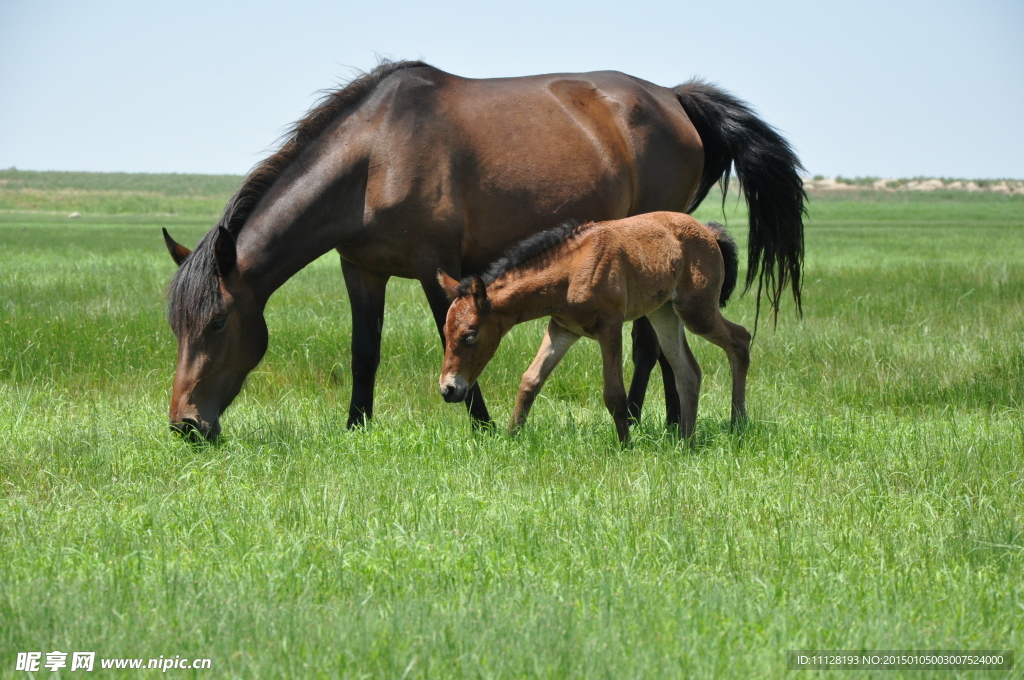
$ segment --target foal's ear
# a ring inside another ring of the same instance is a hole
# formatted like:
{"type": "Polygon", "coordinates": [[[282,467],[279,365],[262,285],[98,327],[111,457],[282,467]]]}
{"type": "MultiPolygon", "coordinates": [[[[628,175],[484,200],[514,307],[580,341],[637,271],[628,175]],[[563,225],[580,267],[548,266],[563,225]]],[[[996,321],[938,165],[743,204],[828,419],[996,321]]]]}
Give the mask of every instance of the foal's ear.
{"type": "Polygon", "coordinates": [[[218,233],[214,245],[214,254],[221,277],[225,277],[236,267],[236,248],[235,239],[225,227],[219,226],[218,233]]]}
{"type": "Polygon", "coordinates": [[[436,275],[438,282],[444,290],[449,300],[452,301],[456,298],[458,293],[459,281],[458,281],[439,268],[436,275]]]}
{"type": "Polygon", "coordinates": [[[470,292],[474,298],[478,308],[481,313],[486,312],[489,308],[489,302],[487,296],[485,284],[479,276],[473,276],[470,288],[470,292]]]}
{"type": "Polygon", "coordinates": [[[165,244],[172,258],[179,267],[185,259],[191,252],[188,248],[174,241],[165,228],[162,228],[165,244]]]}

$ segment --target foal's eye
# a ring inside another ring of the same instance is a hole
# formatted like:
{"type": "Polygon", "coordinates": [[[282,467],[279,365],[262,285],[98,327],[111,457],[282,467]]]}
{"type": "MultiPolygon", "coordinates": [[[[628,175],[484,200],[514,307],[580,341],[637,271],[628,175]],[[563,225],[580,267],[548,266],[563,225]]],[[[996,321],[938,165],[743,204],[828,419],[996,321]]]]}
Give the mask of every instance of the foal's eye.
{"type": "Polygon", "coordinates": [[[211,332],[218,332],[224,329],[226,322],[226,318],[224,317],[215,318],[209,325],[207,329],[211,332]]]}
{"type": "Polygon", "coordinates": [[[468,333],[464,336],[462,340],[464,344],[471,345],[475,343],[477,339],[477,332],[473,331],[473,332],[468,333]]]}

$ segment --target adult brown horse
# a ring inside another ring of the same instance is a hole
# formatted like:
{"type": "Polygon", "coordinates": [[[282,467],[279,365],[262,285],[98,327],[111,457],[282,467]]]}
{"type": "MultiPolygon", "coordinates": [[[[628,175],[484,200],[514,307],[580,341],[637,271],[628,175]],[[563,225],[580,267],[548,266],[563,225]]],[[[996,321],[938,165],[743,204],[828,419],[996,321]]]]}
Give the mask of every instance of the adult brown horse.
{"type": "MultiPolygon", "coordinates": [[[[747,283],[765,289],[774,313],[785,289],[790,286],[799,308],[804,196],[797,158],[786,141],[742,102],[709,84],[694,80],[670,90],[614,71],[480,80],[457,77],[420,62],[386,62],[328,95],[296,124],[280,149],[253,169],[228,204],[220,221],[191,252],[164,233],[167,245],[179,268],[169,287],[169,322],[178,339],[178,358],[170,409],[172,429],[213,439],[220,433],[219,419],[267,348],[268,334],[262,310],[272,293],[302,268],[331,249],[339,251],[353,314],[351,427],[371,417],[387,281],[392,275],[420,280],[441,336],[449,301],[435,276],[439,267],[457,278],[479,272],[521,239],[569,219],[604,221],[659,210],[689,212],[698,205],[716,181],[727,182],[733,163],[747,200],[750,218],[747,283]]],[[[631,415],[638,416],[648,378],[660,351],[650,323],[634,324],[634,381],[630,391],[631,415]]],[[[662,361],[670,421],[678,422],[679,406],[670,367],[662,361]]],[[[477,386],[466,400],[475,422],[491,421],[477,386]]]]}

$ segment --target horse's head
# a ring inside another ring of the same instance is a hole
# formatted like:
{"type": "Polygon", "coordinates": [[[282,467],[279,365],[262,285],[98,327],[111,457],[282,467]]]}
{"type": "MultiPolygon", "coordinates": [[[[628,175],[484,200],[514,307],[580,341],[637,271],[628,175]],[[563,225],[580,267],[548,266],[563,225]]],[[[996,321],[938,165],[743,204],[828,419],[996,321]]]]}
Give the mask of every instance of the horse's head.
{"type": "Polygon", "coordinates": [[[492,312],[485,285],[479,277],[474,277],[465,286],[439,269],[438,280],[452,301],[447,314],[444,330],[445,342],[445,354],[439,383],[442,396],[448,402],[463,401],[481,373],[495,353],[503,334],[498,316],[492,312]]]}
{"type": "Polygon", "coordinates": [[[220,227],[207,233],[193,252],[174,241],[164,229],[164,238],[172,257],[179,266],[169,288],[169,322],[178,340],[177,364],[169,413],[172,430],[188,436],[214,440],[220,433],[219,417],[239,392],[247,375],[261,360],[266,350],[268,334],[263,314],[263,303],[243,281],[236,263],[235,239],[226,228],[220,227]]]}

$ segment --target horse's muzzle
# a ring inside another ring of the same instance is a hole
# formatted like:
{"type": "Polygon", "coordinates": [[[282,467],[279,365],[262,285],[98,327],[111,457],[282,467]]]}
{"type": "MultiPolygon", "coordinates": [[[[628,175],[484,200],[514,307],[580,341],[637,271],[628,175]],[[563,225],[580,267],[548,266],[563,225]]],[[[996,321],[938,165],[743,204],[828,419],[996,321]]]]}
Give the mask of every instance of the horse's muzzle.
{"type": "Polygon", "coordinates": [[[185,439],[193,443],[214,442],[219,434],[220,429],[218,424],[204,426],[194,419],[187,417],[175,422],[171,422],[170,427],[171,431],[181,436],[185,439]]]}
{"type": "Polygon", "coordinates": [[[450,374],[447,379],[440,383],[440,388],[441,394],[444,400],[449,403],[457,403],[465,400],[472,386],[463,378],[457,374],[450,374]]]}
{"type": "Polygon", "coordinates": [[[444,400],[449,403],[455,403],[462,402],[466,397],[468,390],[459,386],[449,384],[441,387],[441,394],[444,400]]]}

